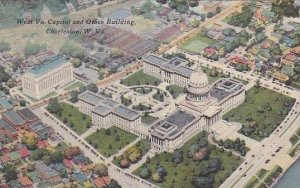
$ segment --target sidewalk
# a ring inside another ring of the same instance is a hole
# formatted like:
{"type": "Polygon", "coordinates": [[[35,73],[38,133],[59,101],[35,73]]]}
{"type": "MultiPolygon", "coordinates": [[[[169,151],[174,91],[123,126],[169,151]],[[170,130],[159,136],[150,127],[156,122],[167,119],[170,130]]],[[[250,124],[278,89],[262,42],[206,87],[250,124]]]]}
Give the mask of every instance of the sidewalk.
{"type": "Polygon", "coordinates": [[[129,144],[125,147],[118,151],[118,153],[108,158],[109,161],[112,161],[114,156],[118,157],[119,156],[123,154],[126,150],[134,145],[142,139],[139,137],[138,138],[129,144]]]}

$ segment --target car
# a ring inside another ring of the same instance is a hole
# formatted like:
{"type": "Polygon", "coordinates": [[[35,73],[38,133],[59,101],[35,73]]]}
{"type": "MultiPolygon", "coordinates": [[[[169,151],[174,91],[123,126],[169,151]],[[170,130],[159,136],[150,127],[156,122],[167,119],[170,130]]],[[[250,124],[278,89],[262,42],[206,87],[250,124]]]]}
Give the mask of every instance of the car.
{"type": "Polygon", "coordinates": [[[238,169],[241,170],[242,170],[242,166],[241,168],[238,169]]]}
{"type": "Polygon", "coordinates": [[[276,156],[274,155],[276,154],[272,154],[272,157],[276,156]]]}
{"type": "Polygon", "coordinates": [[[252,155],[252,157],[255,157],[255,155],[252,155]]]}
{"type": "Polygon", "coordinates": [[[265,162],[265,164],[268,164],[270,161],[270,159],[267,159],[265,162]]]}

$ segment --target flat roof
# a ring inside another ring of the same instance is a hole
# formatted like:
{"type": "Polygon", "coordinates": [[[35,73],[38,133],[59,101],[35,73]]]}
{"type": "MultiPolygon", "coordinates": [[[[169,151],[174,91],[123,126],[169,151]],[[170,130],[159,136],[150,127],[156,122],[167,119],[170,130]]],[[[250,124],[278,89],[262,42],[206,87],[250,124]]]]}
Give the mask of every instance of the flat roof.
{"type": "Polygon", "coordinates": [[[3,115],[8,118],[11,122],[12,123],[15,125],[22,125],[26,123],[26,121],[16,112],[12,110],[8,111],[3,112],[2,116],[3,115]]]}
{"type": "Polygon", "coordinates": [[[13,108],[12,104],[7,100],[9,99],[1,98],[0,99],[0,104],[3,108],[8,109],[12,109],[13,108]]]}
{"type": "Polygon", "coordinates": [[[85,92],[79,95],[78,97],[79,99],[92,105],[96,105],[94,106],[98,105],[96,104],[103,101],[104,100],[106,99],[97,94],[89,91],[85,91],[85,92]]]}
{"type": "Polygon", "coordinates": [[[187,125],[191,122],[197,118],[193,115],[182,110],[178,110],[171,115],[167,117],[165,121],[172,124],[177,126],[181,129],[183,127],[187,125]]]}
{"type": "Polygon", "coordinates": [[[124,106],[119,105],[121,106],[116,107],[113,111],[113,113],[124,118],[130,120],[134,120],[136,119],[141,115],[135,111],[128,108],[124,106]]]}
{"type": "Polygon", "coordinates": [[[92,108],[92,112],[100,115],[105,116],[111,112],[112,110],[113,109],[109,107],[104,105],[99,105],[93,109],[92,108]]]}
{"type": "Polygon", "coordinates": [[[210,91],[210,95],[215,98],[219,101],[221,101],[233,93],[243,88],[243,84],[238,81],[233,79],[229,79],[225,78],[220,80],[214,85],[213,86],[210,91]],[[223,87],[223,85],[226,86],[226,82],[227,82],[231,85],[228,85],[228,87],[223,87]]]}
{"type": "Polygon", "coordinates": [[[119,103],[109,98],[105,100],[102,102],[102,103],[110,107],[114,107],[118,105],[119,103]]]}
{"type": "Polygon", "coordinates": [[[54,57],[50,59],[46,59],[43,63],[34,67],[30,69],[29,70],[28,72],[34,75],[40,75],[45,73],[56,68],[57,67],[63,64],[67,63],[67,61],[61,56],[54,56],[54,57]]]}
{"type": "Polygon", "coordinates": [[[180,66],[175,69],[175,70],[177,73],[189,78],[193,72],[193,70],[187,67],[183,66],[180,66]]]}
{"type": "Polygon", "coordinates": [[[152,54],[145,56],[143,59],[143,60],[148,62],[149,63],[153,64],[157,66],[160,66],[167,62],[168,62],[168,60],[164,58],[162,58],[158,56],[152,54]]]}

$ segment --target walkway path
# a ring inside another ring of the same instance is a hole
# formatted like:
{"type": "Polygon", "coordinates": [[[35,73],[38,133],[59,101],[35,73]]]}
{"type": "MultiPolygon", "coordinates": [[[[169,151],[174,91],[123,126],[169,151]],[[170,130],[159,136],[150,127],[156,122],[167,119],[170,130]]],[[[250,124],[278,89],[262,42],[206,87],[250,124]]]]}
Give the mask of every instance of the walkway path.
{"type": "Polygon", "coordinates": [[[143,164],[147,162],[146,161],[147,157],[151,158],[155,156],[155,151],[151,150],[149,150],[142,158],[141,160],[134,164],[133,164],[127,169],[125,170],[128,171],[130,173],[132,173],[133,172],[143,164]]]}

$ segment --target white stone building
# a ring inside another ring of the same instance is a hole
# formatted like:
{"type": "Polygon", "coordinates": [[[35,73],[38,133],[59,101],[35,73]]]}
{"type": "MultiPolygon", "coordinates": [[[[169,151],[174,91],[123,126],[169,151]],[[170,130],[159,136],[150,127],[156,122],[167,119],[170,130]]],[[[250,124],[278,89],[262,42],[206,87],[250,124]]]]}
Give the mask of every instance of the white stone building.
{"type": "Polygon", "coordinates": [[[41,64],[34,67],[30,69],[23,75],[22,80],[22,88],[23,94],[34,98],[39,99],[54,91],[58,88],[60,88],[73,81],[74,80],[73,75],[73,67],[71,63],[66,61],[63,57],[59,56],[54,57],[46,60],[41,64]]]}
{"type": "Polygon", "coordinates": [[[191,74],[187,87],[187,95],[185,100],[180,103],[177,110],[166,118],[159,121],[153,125],[150,131],[150,135],[151,147],[157,151],[161,152],[164,151],[172,152],[183,145],[183,144],[202,130],[209,130],[209,127],[221,119],[223,114],[236,107],[244,101],[245,97],[245,90],[243,84],[236,80],[227,78],[219,80],[210,86],[208,83],[208,79],[205,73],[199,68],[191,74]]]}
{"type": "Polygon", "coordinates": [[[91,116],[93,125],[97,126],[97,127],[106,129],[112,127],[110,126],[115,126],[141,137],[146,138],[148,137],[148,129],[143,125],[141,121],[141,117],[140,113],[127,107],[122,105],[115,101],[109,98],[106,98],[96,94],[89,91],[86,91],[78,96],[79,101],[78,103],[80,111],[91,116]]]}
{"type": "Polygon", "coordinates": [[[170,60],[156,56],[156,55],[151,54],[149,55],[144,57],[143,60],[143,69],[144,73],[151,75],[160,79],[162,80],[160,81],[166,82],[173,85],[177,85],[183,87],[185,87],[188,83],[190,77],[193,71],[189,66],[189,62],[180,58],[177,57],[170,60]]]}

